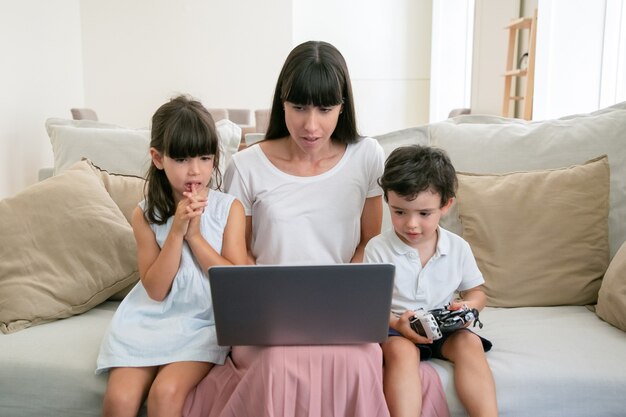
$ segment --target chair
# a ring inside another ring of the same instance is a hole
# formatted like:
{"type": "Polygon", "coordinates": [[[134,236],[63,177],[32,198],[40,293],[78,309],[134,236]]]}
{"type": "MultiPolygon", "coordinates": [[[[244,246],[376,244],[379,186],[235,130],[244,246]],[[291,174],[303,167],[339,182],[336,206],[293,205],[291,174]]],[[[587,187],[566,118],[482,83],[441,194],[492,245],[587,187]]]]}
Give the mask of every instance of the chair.
{"type": "Polygon", "coordinates": [[[239,125],[244,126],[251,125],[251,121],[252,115],[251,111],[248,109],[227,109],[228,115],[228,119],[239,125]]]}
{"type": "Polygon", "coordinates": [[[96,113],[93,109],[89,108],[71,108],[71,112],[73,120],[89,120],[98,121],[98,118],[96,113]]]}
{"type": "Polygon", "coordinates": [[[228,119],[229,115],[227,110],[223,108],[211,108],[206,110],[208,110],[208,111],[211,115],[214,121],[215,122],[216,122],[223,119],[228,119]]]}
{"type": "Polygon", "coordinates": [[[255,127],[256,133],[266,133],[269,122],[270,113],[270,109],[259,109],[255,111],[255,127]]]}

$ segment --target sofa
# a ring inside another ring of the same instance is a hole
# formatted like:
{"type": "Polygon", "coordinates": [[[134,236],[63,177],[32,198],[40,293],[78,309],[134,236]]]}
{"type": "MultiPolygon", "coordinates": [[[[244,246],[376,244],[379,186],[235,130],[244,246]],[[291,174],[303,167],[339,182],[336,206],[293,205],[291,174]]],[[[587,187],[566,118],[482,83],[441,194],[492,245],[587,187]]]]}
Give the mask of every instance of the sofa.
{"type": "MultiPolygon", "coordinates": [[[[445,148],[458,171],[459,185],[456,201],[441,226],[463,236],[470,244],[485,278],[488,305],[479,316],[485,327],[474,330],[492,341],[495,347],[486,355],[495,378],[500,415],[508,417],[550,416],[626,416],[626,172],[626,102],[591,113],[533,122],[482,115],[468,115],[377,136],[386,153],[401,145],[420,144],[445,148]]],[[[0,202],[0,365],[0,416],[98,416],[107,377],[94,375],[95,362],[102,334],[124,293],[138,280],[132,233],[127,220],[142,191],[148,132],[99,123],[49,119],[46,125],[53,149],[55,166],[48,172],[53,175],[0,202]]],[[[466,416],[454,390],[453,366],[441,360],[431,361],[441,378],[452,416],[466,416]]],[[[219,127],[226,162],[237,148],[241,132],[228,123],[219,127]]],[[[391,225],[386,212],[383,227],[391,225]]]]}

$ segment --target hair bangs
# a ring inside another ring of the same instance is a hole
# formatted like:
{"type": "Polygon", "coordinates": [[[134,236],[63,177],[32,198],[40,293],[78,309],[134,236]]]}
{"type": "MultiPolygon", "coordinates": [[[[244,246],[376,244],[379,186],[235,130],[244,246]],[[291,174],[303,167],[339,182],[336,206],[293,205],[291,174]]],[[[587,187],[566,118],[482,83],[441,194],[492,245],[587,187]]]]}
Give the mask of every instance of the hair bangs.
{"type": "Polygon", "coordinates": [[[214,155],[218,152],[216,148],[218,141],[217,139],[212,140],[211,136],[215,134],[209,130],[206,125],[198,122],[197,118],[190,118],[180,117],[177,123],[173,123],[164,133],[164,153],[171,158],[178,158],[195,157],[205,155],[214,155]]]}
{"type": "Polygon", "coordinates": [[[335,71],[333,67],[319,62],[302,69],[301,71],[294,73],[293,77],[284,84],[281,96],[283,102],[286,101],[296,104],[305,105],[311,105],[321,107],[327,107],[341,104],[343,100],[342,91],[343,82],[339,74],[335,71]]]}

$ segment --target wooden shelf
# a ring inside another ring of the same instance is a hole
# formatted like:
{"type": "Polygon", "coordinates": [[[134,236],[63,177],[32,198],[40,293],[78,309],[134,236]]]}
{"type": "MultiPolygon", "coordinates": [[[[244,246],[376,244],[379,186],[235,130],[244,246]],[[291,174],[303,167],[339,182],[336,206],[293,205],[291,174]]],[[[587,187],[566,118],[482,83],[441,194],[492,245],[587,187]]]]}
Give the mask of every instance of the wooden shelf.
{"type": "Polygon", "coordinates": [[[536,8],[532,17],[524,17],[512,20],[505,28],[508,32],[508,46],[506,66],[504,74],[505,83],[504,92],[502,114],[505,117],[517,116],[511,114],[511,108],[515,113],[515,106],[511,106],[511,102],[523,102],[522,118],[529,120],[532,118],[532,105],[534,85],[534,71],[535,61],[536,39],[537,10],[536,8]],[[528,32],[528,56],[526,68],[517,68],[517,64],[522,54],[518,51],[519,47],[521,32],[525,30],[528,32]],[[515,95],[515,90],[521,90],[519,83],[523,77],[526,82],[523,94],[519,91],[515,95]]]}
{"type": "Polygon", "coordinates": [[[504,76],[526,76],[527,74],[527,69],[514,69],[516,70],[511,70],[504,73],[504,76]]]}
{"type": "Polygon", "coordinates": [[[512,20],[509,24],[505,26],[505,29],[529,29],[532,27],[533,21],[533,17],[524,17],[514,20],[512,20]]]}

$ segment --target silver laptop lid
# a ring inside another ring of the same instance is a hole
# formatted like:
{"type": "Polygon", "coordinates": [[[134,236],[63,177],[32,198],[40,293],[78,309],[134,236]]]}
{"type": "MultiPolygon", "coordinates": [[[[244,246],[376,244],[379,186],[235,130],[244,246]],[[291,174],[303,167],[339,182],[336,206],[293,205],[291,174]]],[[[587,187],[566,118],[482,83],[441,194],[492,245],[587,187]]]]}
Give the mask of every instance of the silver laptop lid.
{"type": "Polygon", "coordinates": [[[336,264],[332,265],[244,266],[217,266],[209,268],[209,275],[218,341],[219,345],[288,345],[351,344],[384,341],[387,337],[395,267],[391,264],[336,264]]]}

